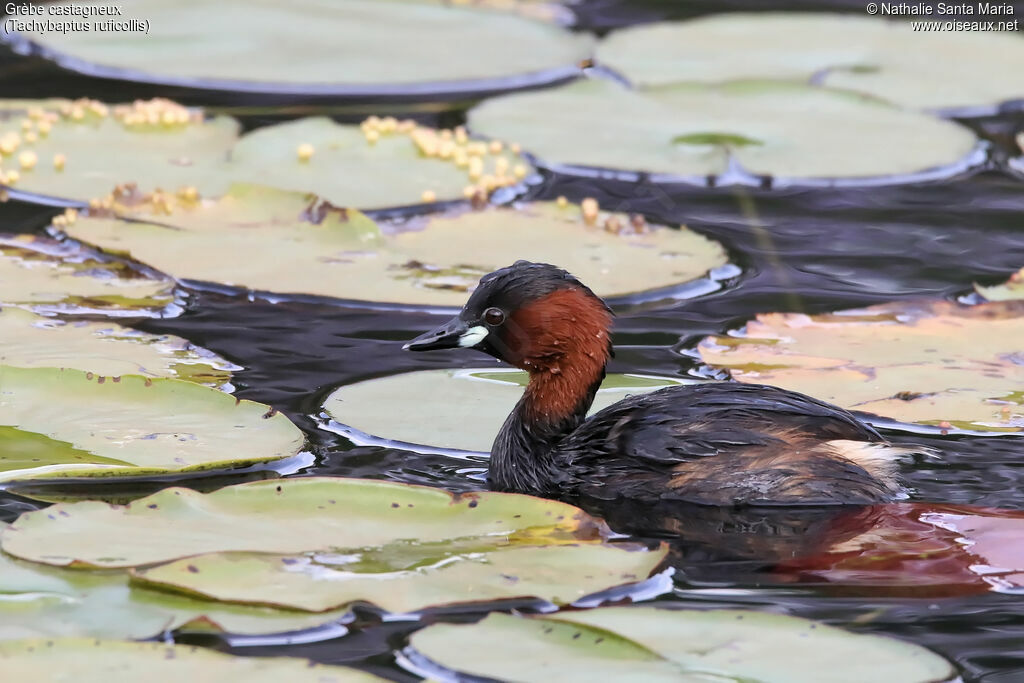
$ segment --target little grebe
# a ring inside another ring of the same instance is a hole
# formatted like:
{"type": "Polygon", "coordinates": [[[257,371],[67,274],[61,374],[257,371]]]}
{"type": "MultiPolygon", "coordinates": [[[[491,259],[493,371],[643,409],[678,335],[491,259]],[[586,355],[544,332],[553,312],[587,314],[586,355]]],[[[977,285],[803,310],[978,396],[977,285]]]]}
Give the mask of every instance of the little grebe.
{"type": "Polygon", "coordinates": [[[771,386],[720,382],[674,387],[626,398],[586,419],[613,352],[610,337],[612,313],[603,300],[567,272],[552,265],[521,261],[483,277],[458,317],[410,342],[404,348],[417,351],[463,347],[478,349],[530,373],[525,393],[506,420],[492,446],[488,480],[493,489],[553,497],[579,495],[602,498],[677,499],[711,505],[788,505],[861,504],[891,500],[902,492],[896,477],[896,457],[918,449],[891,446],[875,430],[844,410],[805,395],[771,386]]]}

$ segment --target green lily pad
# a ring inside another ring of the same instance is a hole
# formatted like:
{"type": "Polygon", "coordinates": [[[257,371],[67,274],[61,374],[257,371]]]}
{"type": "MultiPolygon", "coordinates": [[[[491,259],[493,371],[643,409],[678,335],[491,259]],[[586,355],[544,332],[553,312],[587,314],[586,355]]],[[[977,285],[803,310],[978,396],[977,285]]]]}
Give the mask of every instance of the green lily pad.
{"type": "Polygon", "coordinates": [[[295,553],[380,548],[411,543],[424,544],[471,540],[485,546],[598,543],[610,533],[602,523],[569,504],[521,495],[486,492],[457,495],[438,489],[379,481],[336,478],[303,478],[244,483],[203,494],[188,489],[170,488],[120,507],[92,501],[58,504],[42,510],[25,513],[0,535],[3,550],[17,557],[58,566],[118,568],[142,566],[215,552],[295,553]],[[300,520],[303,532],[295,533],[300,520]]]}
{"type": "Polygon", "coordinates": [[[44,110],[45,119],[20,119],[32,122],[31,130],[37,136],[34,142],[26,142],[24,129],[13,119],[0,123],[0,142],[5,136],[18,135],[19,144],[13,155],[5,158],[2,165],[6,171],[15,170],[21,177],[15,182],[3,183],[16,190],[46,197],[81,203],[107,196],[119,185],[135,183],[144,191],[162,190],[173,192],[183,187],[196,186],[206,195],[219,195],[230,183],[222,168],[238,136],[239,124],[226,116],[202,121],[182,107],[166,101],[156,101],[151,109],[157,120],[152,124],[142,122],[126,123],[126,116],[143,117],[141,106],[129,114],[113,114],[111,108],[98,102],[83,101],[79,104],[64,106],[62,114],[50,109],[44,110]],[[18,162],[22,153],[34,154],[36,162],[29,170],[18,162]],[[164,114],[183,117],[184,121],[164,124],[161,118],[164,114]],[[38,132],[41,121],[50,128],[45,136],[38,132]],[[66,159],[63,164],[54,163],[58,154],[66,159]]]}
{"type": "Polygon", "coordinates": [[[135,579],[146,585],[229,602],[276,606],[319,612],[363,601],[395,613],[409,613],[433,606],[534,597],[563,605],[601,590],[646,579],[667,555],[667,545],[652,553],[642,546],[626,544],[594,545],[506,546],[504,539],[481,538],[468,544],[447,542],[424,546],[392,544],[379,551],[338,554],[278,555],[243,553],[210,554],[132,572],[135,579]]]}
{"type": "Polygon", "coordinates": [[[174,303],[173,284],[170,280],[142,277],[121,263],[96,261],[94,255],[59,244],[48,239],[24,235],[0,235],[0,305],[19,306],[42,312],[77,313],[102,313],[108,315],[159,315],[174,303]]]}
{"type": "Polygon", "coordinates": [[[168,630],[199,631],[215,631],[243,635],[260,635],[312,628],[342,617],[345,611],[312,615],[289,610],[216,603],[130,585],[128,573],[117,571],[92,571],[57,568],[15,559],[0,552],[0,640],[39,637],[81,637],[138,639],[155,637],[168,630]]]}
{"type": "Polygon", "coordinates": [[[185,340],[171,335],[156,335],[139,332],[111,322],[66,321],[44,317],[17,308],[0,309],[0,364],[23,368],[75,368],[106,376],[137,375],[184,379],[219,388],[231,380],[231,371],[239,368],[209,351],[194,346],[185,340]]]}
{"type": "Polygon", "coordinates": [[[975,291],[988,301],[996,301],[1019,300],[1024,299],[1024,268],[1022,268],[1012,275],[1007,282],[999,285],[984,287],[986,286],[975,285],[975,291]]]}
{"type": "Polygon", "coordinates": [[[766,314],[747,324],[743,335],[705,338],[698,347],[703,360],[713,366],[727,369],[738,381],[770,384],[805,393],[850,409],[866,412],[903,422],[974,431],[1015,432],[1024,430],[1024,374],[1019,341],[1024,333],[1024,302],[1010,301],[967,306],[945,301],[892,303],[856,310],[812,316],[801,314],[766,314]]]}
{"type": "Polygon", "coordinates": [[[731,610],[694,611],[631,607],[609,607],[526,618],[493,612],[477,624],[436,624],[411,635],[412,656],[421,655],[448,669],[467,674],[511,680],[558,680],[567,682],[622,679],[703,683],[819,683],[824,675],[832,683],[858,683],[871,680],[889,680],[904,683],[938,683],[952,679],[956,672],[947,661],[920,646],[890,638],[856,634],[800,618],[760,612],[731,610]]]}
{"type": "Polygon", "coordinates": [[[637,92],[606,80],[588,80],[551,90],[501,97],[487,102],[470,111],[469,123],[476,133],[517,140],[551,169],[578,174],[592,168],[656,174],[655,180],[691,180],[730,173],[720,180],[751,182],[749,177],[734,178],[733,163],[749,174],[773,176],[779,182],[812,183],[840,179],[851,181],[926,174],[942,177],[980,163],[975,136],[965,127],[920,113],[905,111],[857,95],[786,83],[740,83],[717,86],[677,86],[637,92]]]}
{"type": "MultiPolygon", "coordinates": [[[[286,5],[267,3],[255,8],[243,0],[225,0],[214,5],[198,0],[139,0],[127,6],[120,21],[145,23],[142,30],[34,33],[16,22],[9,28],[22,33],[7,40],[29,39],[64,67],[99,76],[183,86],[342,96],[379,93],[407,93],[424,97],[440,92],[460,92],[541,84],[578,73],[577,63],[590,56],[592,41],[585,34],[574,34],[550,22],[536,21],[511,12],[419,0],[302,0],[286,5]]],[[[91,6],[79,1],[70,7],[91,6]]]]}
{"type": "MultiPolygon", "coordinates": [[[[527,374],[518,370],[492,369],[465,369],[461,370],[433,370],[404,373],[341,386],[325,400],[324,411],[341,425],[334,427],[356,442],[387,440],[413,448],[446,449],[487,452],[505,419],[521,396],[526,383],[527,374]],[[402,420],[394,420],[395,414],[407,416],[402,420]]],[[[631,395],[645,393],[666,387],[691,383],[687,380],[665,377],[622,374],[612,374],[607,377],[596,395],[592,413],[631,395]]]]}
{"type": "MultiPolygon", "coordinates": [[[[466,167],[457,167],[452,158],[426,157],[408,133],[382,133],[372,145],[360,126],[338,124],[328,118],[311,117],[259,129],[244,136],[231,152],[231,162],[225,170],[235,180],[300,192],[312,192],[334,205],[374,209],[421,203],[427,192],[442,200],[462,199],[465,188],[473,183],[466,167]],[[296,150],[304,143],[312,146],[313,156],[306,161],[298,160],[296,150]]],[[[528,163],[504,147],[500,153],[482,155],[484,172],[493,175],[499,158],[511,177],[511,170],[521,164],[528,169],[528,163]]]]}
{"type": "Polygon", "coordinates": [[[111,681],[144,680],[154,683],[178,683],[185,680],[195,683],[219,683],[223,681],[244,680],[250,683],[278,683],[283,680],[299,683],[367,683],[386,680],[358,670],[337,666],[327,666],[296,658],[262,658],[233,656],[198,647],[160,643],[70,638],[14,641],[0,644],[0,666],[11,680],[42,681],[73,680],[77,683],[107,683],[111,681]]]}
{"type": "Polygon", "coordinates": [[[309,117],[259,129],[238,138],[239,122],[226,117],[206,119],[201,112],[160,99],[113,106],[90,100],[64,102],[38,101],[24,117],[0,117],[0,183],[27,201],[90,203],[94,215],[129,213],[143,199],[162,216],[176,203],[194,206],[198,197],[215,198],[224,195],[232,184],[253,182],[304,193],[312,192],[335,205],[376,209],[464,199],[469,189],[486,194],[497,187],[515,184],[532,170],[514,146],[469,139],[464,130],[439,130],[418,126],[414,122],[372,117],[360,126],[338,124],[327,118],[309,117]]]}
{"type": "Polygon", "coordinates": [[[301,431],[284,416],[261,404],[237,399],[216,389],[176,379],[155,379],[134,375],[108,377],[72,369],[0,367],[0,424],[6,449],[0,459],[0,481],[61,477],[149,475],[248,465],[285,458],[297,454],[304,441],[301,431]]]}
{"type": "MultiPolygon", "coordinates": [[[[891,21],[850,14],[737,12],[699,18],[691,21],[634,26],[612,33],[598,48],[597,59],[643,88],[682,83],[714,84],[742,80],[767,79],[806,82],[868,94],[905,107],[925,109],[987,107],[1024,96],[1024,42],[1016,32],[965,30],[915,30],[913,21],[891,21]]],[[[1014,19],[1010,16],[974,16],[977,21],[1014,19]]],[[[922,18],[941,25],[947,17],[933,16],[922,18]]]]}
{"type": "Polygon", "coordinates": [[[510,255],[562,264],[591,285],[599,295],[613,297],[690,282],[727,262],[722,245],[686,230],[644,226],[637,233],[624,215],[613,219],[628,229],[620,234],[583,224],[579,207],[539,203],[522,209],[498,208],[425,218],[398,230],[386,225],[384,231],[359,212],[314,204],[308,196],[253,186],[236,185],[223,199],[155,216],[137,213],[134,222],[84,217],[66,229],[74,238],[135,259],[178,278],[283,294],[328,296],[346,299],[419,305],[460,306],[481,276],[501,266],[510,255]]]}

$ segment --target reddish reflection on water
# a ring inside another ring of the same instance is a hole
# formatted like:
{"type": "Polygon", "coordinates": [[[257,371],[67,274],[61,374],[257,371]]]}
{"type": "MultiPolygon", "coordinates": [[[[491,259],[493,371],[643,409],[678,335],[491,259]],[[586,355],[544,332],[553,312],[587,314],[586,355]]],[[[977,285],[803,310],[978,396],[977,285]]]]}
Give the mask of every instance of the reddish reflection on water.
{"type": "Polygon", "coordinates": [[[786,581],[828,584],[829,593],[886,595],[914,597],[946,597],[970,595],[991,591],[1024,592],[1024,512],[980,507],[906,503],[874,506],[854,510],[835,518],[821,549],[802,557],[781,562],[772,570],[775,576],[786,581]]]}

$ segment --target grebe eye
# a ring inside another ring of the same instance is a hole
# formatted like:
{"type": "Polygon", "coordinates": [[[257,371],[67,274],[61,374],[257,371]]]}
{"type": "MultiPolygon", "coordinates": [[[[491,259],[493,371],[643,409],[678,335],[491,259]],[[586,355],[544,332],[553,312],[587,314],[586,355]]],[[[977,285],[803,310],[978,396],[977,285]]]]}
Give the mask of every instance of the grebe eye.
{"type": "Polygon", "coordinates": [[[484,314],[484,320],[488,325],[495,326],[502,324],[505,320],[505,315],[503,311],[497,308],[493,307],[487,309],[484,314]]]}

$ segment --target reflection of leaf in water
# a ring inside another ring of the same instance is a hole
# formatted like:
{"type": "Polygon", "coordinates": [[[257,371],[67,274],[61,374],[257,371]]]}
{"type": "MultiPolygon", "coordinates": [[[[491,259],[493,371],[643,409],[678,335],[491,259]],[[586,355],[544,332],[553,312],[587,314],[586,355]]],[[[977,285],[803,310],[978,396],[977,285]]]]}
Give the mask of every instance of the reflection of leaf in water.
{"type": "Polygon", "coordinates": [[[1024,547],[1024,513],[1015,510],[922,503],[880,505],[855,536],[847,536],[810,556],[783,561],[774,570],[777,574],[810,583],[825,583],[824,590],[836,590],[844,595],[857,594],[923,598],[952,597],[995,591],[1015,592],[1024,588],[1024,554],[1019,549],[1024,547]]]}

